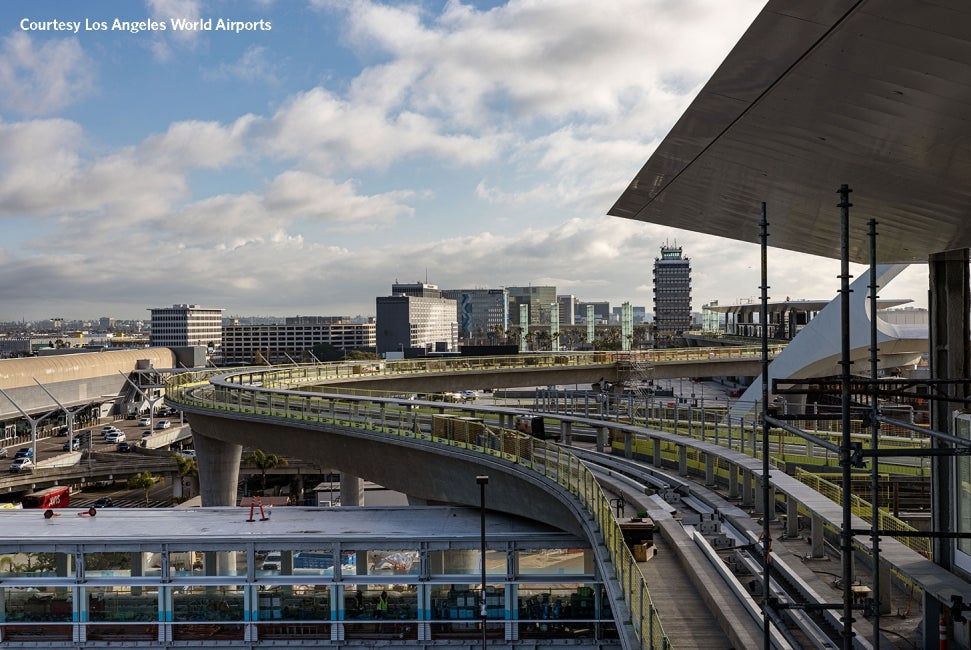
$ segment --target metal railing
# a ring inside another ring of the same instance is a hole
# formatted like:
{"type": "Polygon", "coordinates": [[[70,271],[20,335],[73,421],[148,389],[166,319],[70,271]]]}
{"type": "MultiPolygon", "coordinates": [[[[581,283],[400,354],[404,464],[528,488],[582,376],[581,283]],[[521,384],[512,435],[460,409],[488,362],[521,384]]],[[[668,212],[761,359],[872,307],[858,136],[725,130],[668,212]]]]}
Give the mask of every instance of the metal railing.
{"type": "Polygon", "coordinates": [[[339,375],[342,371],[333,364],[288,368],[277,371],[248,369],[226,375],[215,385],[209,382],[218,370],[174,375],[166,384],[166,399],[184,406],[312,422],[320,426],[362,429],[387,435],[421,440],[503,459],[553,482],[573,495],[596,524],[616,573],[615,579],[629,608],[631,623],[640,648],[645,650],[666,649],[671,647],[644,579],[616,521],[609,503],[595,478],[577,458],[562,448],[514,430],[486,427],[473,437],[465,430],[436,427],[431,414],[400,411],[398,423],[388,423],[387,410],[370,409],[366,402],[338,404],[338,398],[301,392],[297,394],[285,392],[283,386],[339,375]]]}

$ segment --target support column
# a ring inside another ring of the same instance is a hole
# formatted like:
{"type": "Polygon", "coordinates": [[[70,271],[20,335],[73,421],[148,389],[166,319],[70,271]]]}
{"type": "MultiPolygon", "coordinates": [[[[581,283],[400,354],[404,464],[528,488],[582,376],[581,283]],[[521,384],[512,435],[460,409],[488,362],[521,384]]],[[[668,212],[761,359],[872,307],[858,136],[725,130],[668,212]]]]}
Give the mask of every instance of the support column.
{"type": "Polygon", "coordinates": [[[705,485],[710,487],[715,485],[715,463],[716,459],[714,455],[710,453],[705,455],[706,459],[706,464],[705,485]]]}
{"type": "Polygon", "coordinates": [[[564,420],[560,424],[560,443],[566,445],[572,445],[572,422],[564,420]]]}
{"type": "Polygon", "coordinates": [[[739,468],[735,465],[731,465],[729,472],[728,499],[735,499],[739,497],[739,468]]]}
{"type": "Polygon", "coordinates": [[[606,427],[596,427],[596,451],[599,453],[603,453],[606,442],[606,427]]]}
{"type": "Polygon", "coordinates": [[[687,445],[677,445],[678,457],[679,475],[684,476],[688,475],[687,445]]]}
{"type": "Polygon", "coordinates": [[[624,457],[628,459],[633,458],[633,441],[634,435],[631,431],[623,431],[624,441],[624,457]]]}
{"type": "Polygon", "coordinates": [[[652,445],[653,449],[652,454],[652,464],[656,467],[661,467],[661,439],[657,438],[652,438],[652,445]]]}
{"type": "Polygon", "coordinates": [[[799,536],[798,519],[798,503],[792,495],[787,495],[786,500],[787,515],[786,528],[786,536],[790,538],[794,538],[799,536]]]}
{"type": "MultiPolygon", "coordinates": [[[[961,249],[932,255],[929,259],[929,318],[930,370],[932,379],[962,379],[970,376],[968,359],[969,349],[971,299],[969,295],[969,249],[961,249]]],[[[969,532],[956,530],[956,505],[953,494],[953,459],[945,456],[932,458],[932,530],[944,532],[969,532]]],[[[952,434],[951,413],[956,404],[933,400],[931,404],[931,429],[952,434]]],[[[934,562],[949,570],[953,567],[954,541],[945,539],[932,540],[934,562]]],[[[960,399],[968,397],[967,390],[958,386],[942,386],[940,390],[953,398],[960,399]]],[[[950,444],[934,441],[934,447],[950,447],[950,444]]]]}
{"type": "Polygon", "coordinates": [[[754,494],[753,475],[747,470],[741,468],[742,480],[742,498],[741,507],[754,507],[754,494]]]}
{"type": "Polygon", "coordinates": [[[341,472],[340,480],[341,507],[352,506],[360,506],[364,505],[364,484],[363,479],[341,472]]]}
{"type": "Polygon", "coordinates": [[[235,506],[237,501],[237,488],[242,448],[239,444],[225,442],[203,435],[193,428],[193,441],[197,454],[197,463],[199,475],[201,502],[203,507],[222,506],[235,506]]]}
{"type": "Polygon", "coordinates": [[[816,559],[826,557],[824,541],[824,530],[822,518],[814,514],[811,518],[811,557],[816,559]]]}

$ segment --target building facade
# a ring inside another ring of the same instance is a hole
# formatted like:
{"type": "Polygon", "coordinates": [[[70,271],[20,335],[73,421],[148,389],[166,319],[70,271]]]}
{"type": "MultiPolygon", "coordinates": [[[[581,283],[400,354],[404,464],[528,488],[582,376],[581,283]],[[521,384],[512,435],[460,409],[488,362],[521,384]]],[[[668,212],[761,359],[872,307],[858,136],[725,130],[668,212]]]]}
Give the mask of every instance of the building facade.
{"type": "Polygon", "coordinates": [[[151,316],[151,330],[149,341],[150,347],[173,347],[206,346],[212,349],[217,349],[221,346],[222,330],[222,308],[205,308],[198,305],[176,304],[171,307],[161,308],[150,308],[151,316]]]}
{"type": "Polygon", "coordinates": [[[455,352],[458,348],[458,329],[456,301],[443,298],[419,297],[407,295],[395,295],[376,298],[376,345],[378,354],[382,354],[410,349],[421,349],[427,352],[455,352]]]}
{"type": "Polygon", "coordinates": [[[575,315],[577,300],[573,294],[557,295],[557,302],[559,310],[559,323],[561,326],[572,325],[576,323],[575,315]]]}
{"type": "Polygon", "coordinates": [[[549,325],[551,321],[551,313],[553,309],[558,309],[558,304],[555,286],[527,286],[525,287],[507,287],[509,299],[509,313],[513,315],[513,320],[518,323],[519,306],[525,304],[528,308],[529,325],[549,325]]]}
{"type": "Polygon", "coordinates": [[[577,302],[576,315],[578,322],[586,322],[587,306],[593,306],[593,311],[596,324],[607,324],[611,322],[611,311],[609,302],[605,301],[585,302],[577,302]]]}
{"type": "Polygon", "coordinates": [[[653,271],[654,291],[655,339],[659,342],[671,342],[681,337],[684,332],[690,329],[692,320],[691,309],[691,272],[690,259],[684,256],[681,247],[664,245],[660,249],[661,256],[656,258],[653,271]]]}
{"type": "Polygon", "coordinates": [[[456,314],[459,338],[466,341],[474,341],[481,343],[487,341],[496,342],[504,336],[508,326],[509,305],[508,294],[505,289],[450,289],[441,291],[442,297],[456,302],[456,314]]]}
{"type": "Polygon", "coordinates": [[[354,323],[338,319],[334,320],[323,317],[300,317],[292,319],[288,318],[286,324],[266,325],[248,325],[232,324],[222,328],[222,363],[228,365],[249,364],[261,359],[272,364],[313,361],[312,350],[316,345],[327,344],[342,350],[375,350],[375,323],[354,323]]]}

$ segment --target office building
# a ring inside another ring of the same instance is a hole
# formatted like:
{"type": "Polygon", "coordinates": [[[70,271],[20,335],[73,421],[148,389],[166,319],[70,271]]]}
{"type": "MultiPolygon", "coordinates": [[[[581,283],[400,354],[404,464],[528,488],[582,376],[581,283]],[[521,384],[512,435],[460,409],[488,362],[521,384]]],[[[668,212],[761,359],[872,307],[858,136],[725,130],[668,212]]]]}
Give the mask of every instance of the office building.
{"type": "Polygon", "coordinates": [[[313,361],[312,351],[315,346],[325,344],[344,351],[357,350],[375,350],[375,323],[353,323],[338,318],[320,317],[287,318],[285,324],[242,325],[235,323],[222,327],[222,364],[230,365],[254,363],[258,359],[274,364],[313,361]]]}
{"type": "Polygon", "coordinates": [[[438,298],[442,296],[442,291],[435,285],[421,282],[409,283],[400,283],[396,281],[392,286],[391,295],[400,295],[429,298],[438,298]]]}
{"type": "Polygon", "coordinates": [[[561,326],[572,325],[576,323],[575,313],[577,300],[572,294],[557,295],[557,302],[559,310],[559,323],[561,326]]]}
{"type": "Polygon", "coordinates": [[[505,289],[448,289],[441,292],[443,298],[454,300],[456,304],[456,314],[458,326],[458,335],[460,339],[480,343],[487,341],[494,343],[503,338],[508,327],[508,295],[505,289]]]}
{"type": "MultiPolygon", "coordinates": [[[[376,345],[378,354],[413,349],[419,349],[429,352],[453,352],[458,350],[458,329],[456,301],[440,297],[431,297],[400,294],[376,298],[376,345]]],[[[422,285],[437,290],[433,285],[422,285]]],[[[396,284],[392,288],[403,286],[396,284]]]]}
{"type": "Polygon", "coordinates": [[[597,301],[593,302],[577,301],[576,316],[579,322],[586,322],[587,306],[593,306],[595,323],[602,324],[608,324],[611,319],[611,314],[609,302],[605,301],[597,301]]]}
{"type": "Polygon", "coordinates": [[[198,305],[176,304],[169,308],[150,308],[151,316],[151,331],[149,341],[150,347],[174,347],[205,346],[212,350],[220,348],[222,333],[222,308],[205,308],[198,305]]]}
{"type": "Polygon", "coordinates": [[[520,305],[526,305],[528,309],[528,322],[530,326],[537,325],[549,325],[551,321],[551,310],[557,308],[558,303],[555,286],[527,286],[525,287],[507,287],[509,299],[509,312],[512,316],[512,320],[517,324],[520,311],[520,305]]]}
{"type": "Polygon", "coordinates": [[[692,320],[691,307],[691,272],[690,259],[683,256],[682,247],[665,245],[660,248],[661,255],[655,261],[653,272],[654,290],[655,336],[659,342],[670,342],[678,338],[691,327],[692,320]]]}

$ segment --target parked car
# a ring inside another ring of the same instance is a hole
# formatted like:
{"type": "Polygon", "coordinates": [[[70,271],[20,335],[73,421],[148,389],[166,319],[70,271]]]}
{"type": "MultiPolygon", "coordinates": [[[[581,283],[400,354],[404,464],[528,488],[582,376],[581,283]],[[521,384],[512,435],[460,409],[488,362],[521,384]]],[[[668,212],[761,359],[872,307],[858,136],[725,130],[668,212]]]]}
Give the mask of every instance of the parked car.
{"type": "Polygon", "coordinates": [[[165,429],[170,428],[171,424],[172,423],[168,420],[160,420],[160,421],[156,423],[155,428],[158,429],[165,429]]]}
{"type": "Polygon", "coordinates": [[[119,442],[117,445],[116,451],[120,453],[127,453],[131,451],[131,446],[126,442],[119,442]]]}
{"type": "Polygon", "coordinates": [[[111,432],[105,436],[105,442],[111,444],[118,443],[122,442],[126,440],[126,435],[120,431],[115,432],[111,432]]]}
{"type": "Polygon", "coordinates": [[[67,451],[75,451],[79,450],[81,445],[81,441],[79,437],[75,437],[70,441],[63,443],[62,450],[67,451]]]}
{"type": "Polygon", "coordinates": [[[146,417],[139,419],[139,426],[151,426],[151,418],[146,417]]]}
{"type": "Polygon", "coordinates": [[[22,448],[17,451],[14,457],[15,459],[26,458],[33,458],[34,452],[31,447],[25,447],[27,448],[22,448]]]}
{"type": "Polygon", "coordinates": [[[113,500],[109,497],[101,497],[93,502],[92,506],[95,508],[104,508],[113,506],[113,500]]]}
{"type": "Polygon", "coordinates": [[[0,458],[6,458],[8,455],[8,451],[5,447],[1,447],[3,448],[0,448],[0,458]]]}
{"type": "Polygon", "coordinates": [[[196,450],[192,449],[184,449],[177,452],[177,456],[178,455],[184,458],[196,458],[196,450]]]}
{"type": "Polygon", "coordinates": [[[33,467],[33,461],[28,457],[21,457],[15,459],[10,466],[10,471],[14,473],[24,471],[30,471],[33,467]]]}

